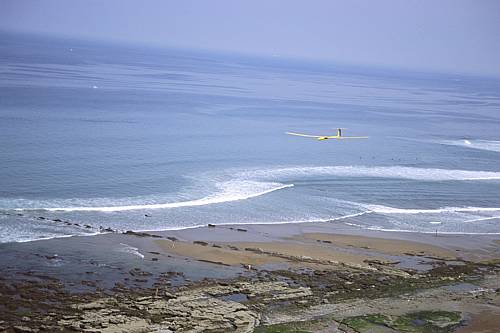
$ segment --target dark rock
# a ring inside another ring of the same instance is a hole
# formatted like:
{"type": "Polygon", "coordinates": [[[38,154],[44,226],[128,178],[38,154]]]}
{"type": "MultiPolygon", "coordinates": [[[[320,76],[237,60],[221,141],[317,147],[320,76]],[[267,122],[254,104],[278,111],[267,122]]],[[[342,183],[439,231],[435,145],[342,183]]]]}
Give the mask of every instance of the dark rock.
{"type": "Polygon", "coordinates": [[[129,235],[133,235],[139,237],[147,237],[158,238],[162,238],[161,236],[147,233],[143,232],[136,232],[129,230],[125,232],[124,233],[124,234],[129,235]]]}
{"type": "Polygon", "coordinates": [[[199,244],[197,245],[207,246],[208,244],[207,242],[203,241],[194,241],[193,244],[199,244]]]}
{"type": "Polygon", "coordinates": [[[88,280],[82,280],[81,283],[83,285],[94,287],[96,287],[97,286],[96,282],[88,280]]]}
{"type": "Polygon", "coordinates": [[[36,332],[40,331],[38,329],[34,329],[24,326],[14,326],[13,328],[15,333],[27,333],[36,332]]]}
{"type": "Polygon", "coordinates": [[[129,271],[129,273],[130,275],[135,276],[150,276],[153,274],[151,273],[146,271],[142,271],[142,270],[138,268],[135,268],[129,271]]]}
{"type": "Polygon", "coordinates": [[[212,228],[217,226],[214,224],[208,224],[208,227],[212,228]]]}
{"type": "Polygon", "coordinates": [[[222,262],[209,260],[201,259],[200,259],[197,261],[204,262],[218,265],[229,266],[231,265],[222,262]]]}

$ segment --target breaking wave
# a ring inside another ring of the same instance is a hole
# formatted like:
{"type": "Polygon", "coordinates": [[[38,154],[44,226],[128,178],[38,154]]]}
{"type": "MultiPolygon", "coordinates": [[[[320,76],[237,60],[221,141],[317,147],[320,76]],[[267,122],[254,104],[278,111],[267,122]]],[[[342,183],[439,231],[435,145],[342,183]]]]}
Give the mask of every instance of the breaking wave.
{"type": "MultiPolygon", "coordinates": [[[[403,166],[303,166],[295,167],[259,169],[241,171],[229,170],[226,175],[233,180],[214,182],[215,190],[210,194],[198,199],[186,200],[136,197],[116,199],[110,198],[51,200],[47,201],[11,200],[1,205],[6,209],[25,210],[37,210],[71,212],[116,212],[147,209],[166,209],[201,206],[244,200],[264,195],[276,191],[292,187],[293,180],[324,176],[335,177],[368,177],[417,180],[424,181],[471,181],[500,180],[500,172],[408,167],[403,166]]],[[[207,182],[210,183],[210,176],[207,182]]]]}
{"type": "Polygon", "coordinates": [[[345,222],[345,224],[369,230],[375,230],[393,232],[408,232],[433,233],[439,230],[439,233],[458,234],[499,234],[498,227],[495,220],[500,219],[498,212],[500,212],[500,207],[445,207],[433,209],[414,209],[398,208],[380,205],[363,205],[359,209],[366,209],[365,215],[377,215],[383,217],[383,219],[375,219],[371,218],[345,222]],[[372,221],[377,221],[375,225],[372,221]]]}
{"type": "Polygon", "coordinates": [[[410,215],[419,214],[429,214],[452,213],[469,213],[492,212],[496,212],[500,211],[500,207],[446,207],[435,209],[407,209],[390,207],[379,205],[367,205],[366,207],[372,212],[382,214],[412,214],[410,215]]]}
{"type": "Polygon", "coordinates": [[[500,172],[484,171],[477,171],[446,169],[430,168],[423,168],[399,166],[378,166],[374,167],[364,166],[311,166],[307,167],[293,167],[239,172],[240,177],[244,177],[250,179],[254,178],[271,179],[283,179],[322,176],[355,177],[368,177],[387,178],[406,179],[426,181],[443,181],[460,180],[464,181],[471,180],[500,180],[500,172]]]}
{"type": "Polygon", "coordinates": [[[98,212],[115,212],[146,209],[162,209],[199,206],[222,203],[248,199],[264,195],[282,189],[293,187],[293,184],[286,184],[271,182],[241,181],[234,180],[216,184],[218,191],[214,194],[199,199],[184,201],[150,204],[135,204],[131,205],[90,207],[86,206],[55,207],[37,208],[18,208],[15,210],[34,210],[57,211],[70,212],[75,211],[98,212]]]}

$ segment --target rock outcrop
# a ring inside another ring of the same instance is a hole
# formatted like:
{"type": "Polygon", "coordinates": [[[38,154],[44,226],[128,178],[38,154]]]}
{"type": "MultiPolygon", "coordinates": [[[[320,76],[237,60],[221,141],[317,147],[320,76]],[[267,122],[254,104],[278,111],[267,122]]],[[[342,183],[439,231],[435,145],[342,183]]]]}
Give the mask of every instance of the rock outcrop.
{"type": "Polygon", "coordinates": [[[238,282],[230,284],[216,284],[203,287],[181,290],[173,294],[166,291],[157,296],[129,298],[125,295],[105,298],[92,302],[72,305],[77,314],[66,316],[58,322],[59,325],[76,331],[100,333],[108,333],[127,332],[131,333],[152,332],[186,332],[190,333],[207,332],[226,332],[251,333],[260,321],[260,314],[246,305],[230,299],[232,295],[243,295],[246,300],[258,299],[260,303],[266,303],[296,299],[311,296],[312,292],[309,288],[301,287],[291,287],[286,282],[238,282]]]}

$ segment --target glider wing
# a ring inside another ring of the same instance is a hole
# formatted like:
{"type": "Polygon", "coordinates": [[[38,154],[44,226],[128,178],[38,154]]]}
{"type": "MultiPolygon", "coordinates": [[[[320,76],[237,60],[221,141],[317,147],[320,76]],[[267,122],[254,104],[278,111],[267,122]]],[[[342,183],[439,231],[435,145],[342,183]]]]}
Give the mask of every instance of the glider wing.
{"type": "Polygon", "coordinates": [[[343,139],[366,139],[369,137],[357,137],[351,136],[353,137],[348,137],[340,136],[342,137],[338,137],[336,138],[343,139]]]}
{"type": "Polygon", "coordinates": [[[290,132],[286,132],[286,134],[297,136],[313,138],[319,138],[324,136],[311,135],[298,133],[290,132]]]}

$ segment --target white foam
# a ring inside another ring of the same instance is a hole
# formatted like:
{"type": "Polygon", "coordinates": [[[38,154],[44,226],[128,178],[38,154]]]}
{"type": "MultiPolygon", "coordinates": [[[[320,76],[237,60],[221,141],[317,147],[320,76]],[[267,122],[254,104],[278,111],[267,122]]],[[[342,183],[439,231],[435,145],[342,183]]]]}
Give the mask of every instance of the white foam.
{"type": "Polygon", "coordinates": [[[138,256],[142,259],[144,259],[145,256],[141,253],[139,252],[138,248],[130,246],[130,245],[123,243],[119,243],[124,247],[118,250],[121,252],[128,253],[138,256]]]}
{"type": "Polygon", "coordinates": [[[493,212],[500,211],[500,207],[446,207],[434,209],[411,209],[397,208],[380,205],[365,205],[369,210],[375,213],[384,214],[429,214],[452,213],[460,213],[483,212],[493,212]]]}
{"type": "Polygon", "coordinates": [[[335,218],[328,220],[329,222],[332,221],[336,221],[350,218],[354,217],[363,216],[363,215],[371,213],[371,211],[363,211],[363,212],[351,214],[335,218]]]}
{"type": "Polygon", "coordinates": [[[365,205],[364,207],[371,213],[386,216],[387,220],[380,226],[365,224],[366,225],[349,224],[364,229],[391,232],[406,232],[429,233],[434,233],[436,229],[430,229],[433,227],[445,227],[445,230],[439,230],[439,233],[450,234],[464,234],[491,235],[500,234],[497,227],[491,224],[483,226],[482,223],[500,218],[495,212],[500,212],[500,207],[444,207],[432,209],[411,209],[390,207],[381,205],[365,205]],[[468,225],[467,230],[464,229],[468,223],[474,223],[481,224],[481,226],[468,225]],[[483,228],[488,226],[488,232],[483,228]],[[391,214],[396,218],[390,218],[391,214]]]}
{"type": "Polygon", "coordinates": [[[282,189],[293,187],[293,184],[287,184],[264,182],[248,181],[234,180],[217,184],[219,192],[200,199],[167,203],[151,204],[144,204],[117,206],[87,207],[83,206],[79,207],[60,207],[17,209],[18,210],[33,210],[62,211],[66,212],[77,211],[84,211],[113,212],[148,209],[161,209],[198,206],[208,205],[249,199],[270,193],[282,189]]]}
{"type": "Polygon", "coordinates": [[[95,236],[101,234],[106,234],[97,232],[95,233],[76,234],[66,235],[55,235],[42,237],[24,236],[20,236],[16,238],[9,239],[3,239],[0,243],[4,243],[15,242],[24,243],[38,241],[42,241],[46,240],[62,238],[78,237],[95,236]]]}
{"type": "Polygon", "coordinates": [[[463,223],[476,222],[492,220],[496,219],[500,219],[500,216],[491,216],[489,217],[484,217],[472,219],[467,220],[463,221],[463,223]]]}
{"type": "Polygon", "coordinates": [[[398,166],[321,166],[317,167],[311,166],[295,167],[247,171],[238,173],[240,176],[248,179],[276,179],[280,180],[288,178],[319,176],[354,177],[368,177],[406,179],[426,181],[447,181],[460,180],[464,181],[471,180],[500,180],[500,172],[484,171],[457,170],[451,169],[425,168],[398,166]]]}
{"type": "MultiPolygon", "coordinates": [[[[268,225],[291,224],[314,223],[319,223],[332,222],[336,221],[350,218],[360,216],[371,213],[370,211],[363,211],[363,212],[346,215],[337,217],[323,218],[315,218],[296,220],[270,221],[258,221],[239,223],[232,222],[220,223],[216,223],[217,226],[248,225],[268,225]]],[[[156,232],[167,231],[180,230],[201,228],[206,227],[206,224],[198,224],[200,225],[188,226],[178,226],[165,228],[153,229],[145,229],[133,230],[139,232],[156,232]]]]}
{"type": "Polygon", "coordinates": [[[443,140],[438,142],[442,144],[465,147],[469,148],[496,152],[500,152],[500,141],[490,140],[480,140],[465,139],[461,140],[443,140]]]}
{"type": "Polygon", "coordinates": [[[51,206],[50,202],[32,202],[20,200],[16,210],[41,210],[70,212],[74,211],[93,212],[114,212],[149,209],[165,209],[200,206],[243,200],[261,196],[279,190],[292,187],[294,184],[282,184],[283,180],[319,176],[399,178],[426,181],[457,181],[500,180],[500,172],[459,170],[430,168],[422,168],[398,166],[375,167],[363,166],[325,166],[317,167],[308,166],[304,167],[298,167],[262,169],[234,172],[232,180],[216,183],[217,189],[215,193],[199,199],[180,201],[153,203],[149,200],[144,200],[140,198],[128,198],[129,203],[122,199],[112,200],[108,199],[101,202],[94,200],[90,202],[84,201],[78,206],[78,199],[54,201],[51,206]]]}

